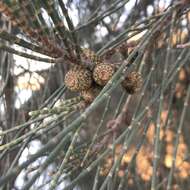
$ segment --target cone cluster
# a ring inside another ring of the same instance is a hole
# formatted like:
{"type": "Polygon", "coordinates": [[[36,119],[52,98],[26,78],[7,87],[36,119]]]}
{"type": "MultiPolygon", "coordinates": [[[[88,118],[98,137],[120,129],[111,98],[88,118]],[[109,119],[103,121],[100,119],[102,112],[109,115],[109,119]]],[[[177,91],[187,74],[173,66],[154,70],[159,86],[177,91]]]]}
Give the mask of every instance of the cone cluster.
{"type": "MultiPolygon", "coordinates": [[[[96,62],[94,68],[90,70],[91,69],[84,67],[86,66],[80,66],[78,65],[73,67],[66,73],[65,78],[65,84],[68,89],[75,92],[79,92],[80,94],[83,98],[86,103],[91,103],[97,96],[101,90],[108,82],[112,77],[116,71],[116,67],[112,64],[109,64],[101,62],[100,61],[96,55],[91,51],[87,49],[84,50],[83,53],[85,52],[85,56],[95,62],[96,62]]],[[[125,79],[122,83],[122,85],[126,90],[129,94],[133,94],[139,90],[142,84],[142,79],[141,75],[137,72],[131,72],[125,79]]]]}

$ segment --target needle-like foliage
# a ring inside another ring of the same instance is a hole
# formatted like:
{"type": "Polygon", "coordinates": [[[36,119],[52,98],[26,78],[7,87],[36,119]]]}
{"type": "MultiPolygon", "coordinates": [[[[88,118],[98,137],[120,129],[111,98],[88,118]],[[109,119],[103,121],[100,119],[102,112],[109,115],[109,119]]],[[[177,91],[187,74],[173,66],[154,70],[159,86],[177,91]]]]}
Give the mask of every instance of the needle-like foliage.
{"type": "Polygon", "coordinates": [[[188,0],[173,0],[169,1],[155,0],[105,0],[79,1],[47,0],[1,0],[0,5],[0,128],[0,190],[20,189],[25,190],[31,189],[66,190],[78,188],[82,190],[101,190],[148,189],[187,190],[190,184],[190,151],[189,129],[190,75],[189,27],[190,21],[190,4],[188,0]]]}

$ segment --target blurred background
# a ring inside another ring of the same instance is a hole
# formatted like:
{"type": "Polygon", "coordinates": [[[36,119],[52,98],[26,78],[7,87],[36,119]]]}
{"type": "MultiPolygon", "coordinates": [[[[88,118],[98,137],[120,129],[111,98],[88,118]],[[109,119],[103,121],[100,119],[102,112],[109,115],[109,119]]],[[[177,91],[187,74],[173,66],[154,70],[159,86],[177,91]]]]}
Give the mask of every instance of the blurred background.
{"type": "Polygon", "coordinates": [[[190,78],[189,38],[190,28],[190,9],[188,1],[162,0],[69,0],[65,1],[59,0],[30,1],[26,0],[1,0],[0,5],[0,114],[0,177],[5,176],[9,173],[13,176],[0,180],[1,190],[22,189],[63,189],[83,173],[90,164],[96,162],[92,171],[76,182],[73,189],[106,189],[152,190],[161,189],[184,190],[190,189],[190,151],[190,126],[189,90],[190,78]],[[35,110],[50,109],[79,96],[79,94],[71,92],[64,87],[64,77],[70,67],[70,63],[64,56],[66,51],[72,54],[72,48],[78,47],[90,49],[98,56],[102,56],[105,62],[110,64],[121,65],[150,32],[151,37],[144,41],[146,48],[139,48],[137,58],[127,72],[137,71],[141,73],[143,81],[141,89],[134,95],[128,94],[120,85],[116,86],[102,102],[89,112],[88,116],[82,123],[79,134],[76,138],[74,129],[62,148],[44,168],[40,168],[54,150],[56,146],[49,148],[34,160],[16,172],[11,174],[13,168],[20,166],[30,160],[32,155],[38,152],[53,139],[79,118],[84,110],[73,107],[63,117],[61,113],[45,114],[38,113],[36,117],[32,117],[29,113],[35,110]],[[89,149],[88,162],[84,165],[80,165],[89,149]],[[115,147],[108,153],[103,155],[99,162],[98,157],[112,146],[115,147]],[[125,134],[127,138],[115,143],[120,134],[125,134]],[[73,23],[73,28],[68,24],[67,13],[73,23]],[[180,8],[168,9],[180,2],[180,8]],[[118,47],[126,52],[127,56],[123,56],[118,47]],[[74,146],[74,150],[68,154],[70,145],[74,146]],[[111,126],[117,126],[117,130],[110,131],[111,126]],[[57,176],[56,186],[51,185],[56,177],[57,176]],[[60,167],[64,165],[64,169],[60,172],[60,167]],[[35,181],[29,181],[35,176],[35,181]],[[125,142],[128,148],[124,149],[125,142]],[[76,40],[73,34],[77,36],[76,40]]]}

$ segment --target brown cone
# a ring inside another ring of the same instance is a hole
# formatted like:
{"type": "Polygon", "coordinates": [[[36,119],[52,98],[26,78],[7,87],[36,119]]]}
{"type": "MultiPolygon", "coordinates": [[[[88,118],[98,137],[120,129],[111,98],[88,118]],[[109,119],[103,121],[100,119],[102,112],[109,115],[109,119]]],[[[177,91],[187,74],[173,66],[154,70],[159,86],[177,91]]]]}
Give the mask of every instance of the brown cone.
{"type": "Polygon", "coordinates": [[[82,91],[81,90],[81,95],[86,103],[92,103],[93,101],[98,95],[101,90],[101,88],[99,87],[95,87],[97,86],[93,87],[95,86],[92,87],[89,89],[82,91]]]}
{"type": "Polygon", "coordinates": [[[89,49],[85,48],[84,48],[82,53],[82,57],[81,55],[83,61],[94,63],[96,65],[100,63],[101,63],[101,58],[98,56],[97,56],[95,52],[89,49]]]}
{"type": "Polygon", "coordinates": [[[136,72],[133,72],[131,73],[126,77],[122,83],[122,85],[126,90],[129,94],[133,94],[137,92],[141,88],[142,84],[142,78],[140,73],[136,72]]]}
{"type": "Polygon", "coordinates": [[[65,76],[65,84],[69,90],[70,89],[72,91],[78,91],[86,90],[90,88],[92,84],[92,74],[89,70],[84,68],[80,66],[76,66],[68,71],[65,76]]]}
{"type": "Polygon", "coordinates": [[[114,74],[115,73],[115,69],[113,65],[109,64],[106,64],[102,63],[100,64],[95,66],[94,70],[93,71],[93,78],[96,83],[101,86],[103,86],[107,84],[107,83],[111,78],[114,74]]]}

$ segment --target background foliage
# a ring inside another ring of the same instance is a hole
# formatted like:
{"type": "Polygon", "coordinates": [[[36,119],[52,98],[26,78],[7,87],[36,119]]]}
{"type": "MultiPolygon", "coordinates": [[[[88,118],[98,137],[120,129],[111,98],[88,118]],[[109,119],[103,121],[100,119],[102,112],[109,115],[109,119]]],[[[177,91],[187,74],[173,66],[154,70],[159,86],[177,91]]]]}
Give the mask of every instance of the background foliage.
{"type": "Polygon", "coordinates": [[[189,123],[190,69],[189,60],[190,4],[188,0],[102,0],[90,0],[86,1],[74,0],[63,1],[59,0],[0,0],[0,7],[0,116],[0,190],[20,189],[24,190],[31,189],[101,189],[118,190],[127,189],[149,189],[153,190],[164,189],[170,190],[186,189],[190,186],[189,137],[190,132],[189,123]],[[71,66],[79,64],[90,68],[94,67],[95,59],[99,59],[105,63],[117,66],[117,71],[91,104],[86,104],[80,94],[72,92],[65,87],[64,80],[65,75],[71,66]],[[139,91],[134,94],[129,94],[120,84],[124,77],[134,72],[141,73],[143,83],[139,91]]]}

